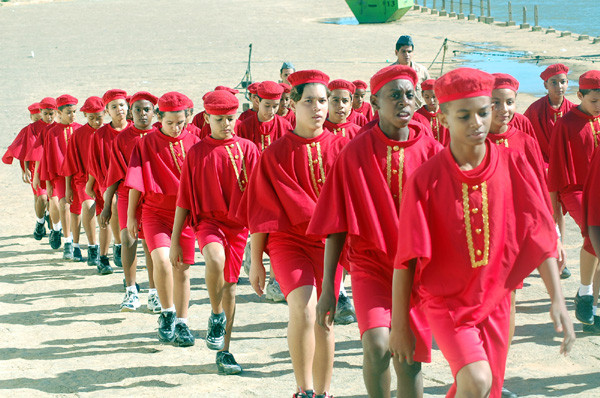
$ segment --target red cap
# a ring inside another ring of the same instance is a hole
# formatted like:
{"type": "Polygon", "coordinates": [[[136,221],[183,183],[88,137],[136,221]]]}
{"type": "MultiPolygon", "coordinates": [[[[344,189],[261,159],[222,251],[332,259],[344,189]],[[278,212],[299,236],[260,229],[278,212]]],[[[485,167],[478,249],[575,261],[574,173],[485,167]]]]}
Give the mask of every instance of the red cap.
{"type": "Polygon", "coordinates": [[[414,88],[418,81],[418,77],[414,69],[408,66],[402,65],[390,65],[380,70],[372,76],[370,80],[371,92],[374,95],[386,84],[391,81],[401,79],[410,81],[414,88]]]}
{"type": "Polygon", "coordinates": [[[132,96],[126,96],[126,101],[128,104],[129,105],[131,104],[131,100],[132,96]]]}
{"type": "Polygon", "coordinates": [[[40,110],[43,109],[52,109],[56,110],[57,108],[56,100],[54,98],[50,97],[45,97],[40,101],[39,106],[40,110]]]}
{"type": "Polygon", "coordinates": [[[105,104],[106,105],[115,100],[122,99],[128,100],[127,99],[127,95],[126,91],[118,89],[111,89],[106,92],[102,97],[105,104]]]}
{"type": "Polygon", "coordinates": [[[158,102],[159,111],[164,112],[176,112],[184,110],[189,108],[189,98],[182,94],[178,92],[169,92],[161,96],[158,102]]]}
{"type": "Polygon", "coordinates": [[[228,91],[229,92],[235,95],[236,94],[240,93],[239,92],[238,90],[230,88],[226,86],[218,85],[220,86],[215,87],[215,91],[220,90],[228,91]]]}
{"type": "Polygon", "coordinates": [[[83,105],[80,109],[81,112],[90,113],[98,113],[102,112],[105,108],[105,105],[103,101],[100,97],[94,96],[90,96],[92,97],[87,98],[84,103],[83,105]]]}
{"type": "Polygon", "coordinates": [[[257,90],[259,85],[260,85],[260,82],[256,82],[252,83],[247,87],[248,91],[252,94],[257,94],[257,90]]]}
{"type": "Polygon", "coordinates": [[[283,88],[283,92],[286,93],[290,93],[291,91],[291,86],[289,84],[285,83],[279,83],[279,85],[283,88]]]}
{"type": "Polygon", "coordinates": [[[236,96],[227,90],[215,90],[215,91],[207,93],[204,100],[204,107],[207,114],[212,115],[231,115],[236,113],[239,105],[239,102],[236,96]]]}
{"type": "Polygon", "coordinates": [[[58,97],[57,96],[56,102],[56,106],[59,107],[67,105],[76,105],[79,101],[74,97],[70,95],[66,94],[65,94],[58,97]]]}
{"type": "Polygon", "coordinates": [[[434,89],[435,79],[427,79],[421,83],[421,90],[424,91],[428,90],[432,90],[434,89]]]}
{"type": "Polygon", "coordinates": [[[265,81],[260,83],[257,89],[257,94],[261,99],[272,100],[278,100],[281,98],[283,91],[283,87],[277,83],[270,81],[265,81]]]}
{"type": "Polygon", "coordinates": [[[185,96],[187,98],[188,104],[188,109],[192,109],[194,108],[194,104],[192,100],[189,97],[185,96]]]}
{"type": "Polygon", "coordinates": [[[158,102],[158,98],[150,93],[145,91],[141,91],[134,94],[130,97],[130,104],[132,104],[140,100],[146,100],[150,102],[155,106],[158,102]]]}
{"type": "Polygon", "coordinates": [[[500,73],[495,73],[491,75],[495,78],[493,89],[508,89],[512,90],[516,93],[519,87],[519,81],[512,76],[508,74],[500,73]]]}
{"type": "Polygon", "coordinates": [[[440,104],[456,100],[475,97],[484,96],[491,97],[491,93],[494,83],[494,77],[490,74],[477,69],[469,68],[459,68],[446,73],[436,80],[434,87],[435,94],[440,104]]]}
{"type": "Polygon", "coordinates": [[[569,70],[569,68],[563,64],[558,63],[560,64],[554,64],[547,67],[540,75],[543,81],[547,81],[550,78],[556,75],[561,74],[568,74],[569,70]]]}
{"type": "Polygon", "coordinates": [[[596,89],[600,89],[600,70],[590,70],[581,75],[579,79],[579,89],[582,90],[596,89]]]}
{"type": "Polygon", "coordinates": [[[291,85],[293,87],[303,84],[312,83],[318,83],[322,84],[326,86],[329,82],[329,76],[322,72],[318,70],[303,70],[292,73],[288,77],[288,81],[291,85]]]}
{"type": "Polygon", "coordinates": [[[354,93],[356,89],[355,85],[351,82],[347,81],[343,79],[338,79],[331,81],[328,85],[328,89],[331,90],[346,90],[350,92],[350,94],[354,94],[354,93]]]}
{"type": "Polygon", "coordinates": [[[353,85],[354,84],[356,89],[359,89],[366,90],[368,87],[367,83],[361,80],[357,80],[353,81],[353,85]]]}
{"type": "Polygon", "coordinates": [[[37,103],[34,103],[29,106],[28,105],[28,109],[30,113],[31,114],[35,114],[40,113],[40,104],[36,102],[37,103]]]}

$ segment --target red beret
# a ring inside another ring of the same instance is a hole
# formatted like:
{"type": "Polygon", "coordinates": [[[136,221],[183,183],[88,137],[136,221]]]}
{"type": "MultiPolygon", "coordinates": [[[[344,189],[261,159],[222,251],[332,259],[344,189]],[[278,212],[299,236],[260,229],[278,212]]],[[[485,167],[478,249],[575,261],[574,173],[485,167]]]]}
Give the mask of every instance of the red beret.
{"type": "Polygon", "coordinates": [[[126,96],[126,102],[129,104],[127,105],[131,104],[131,100],[132,96],[126,96]]]}
{"type": "Polygon", "coordinates": [[[556,75],[561,74],[568,74],[569,70],[569,68],[568,67],[564,65],[559,63],[560,64],[554,64],[547,67],[540,75],[543,81],[547,81],[550,78],[556,75]]]}
{"type": "Polygon", "coordinates": [[[343,79],[338,79],[331,81],[328,85],[329,90],[346,90],[350,92],[350,94],[354,94],[354,93],[356,89],[355,85],[351,82],[347,81],[343,79]]]}
{"type": "Polygon", "coordinates": [[[150,93],[145,91],[141,91],[134,94],[130,97],[130,104],[132,104],[140,100],[146,100],[150,102],[155,106],[158,102],[158,98],[150,93]]]}
{"type": "Polygon", "coordinates": [[[402,65],[390,65],[380,70],[372,76],[370,80],[371,92],[372,94],[376,94],[384,85],[391,81],[401,79],[410,81],[414,88],[418,81],[418,77],[414,69],[408,66],[402,65]]]}
{"type": "Polygon", "coordinates": [[[189,108],[189,98],[182,94],[178,92],[169,92],[162,95],[158,101],[159,111],[164,112],[176,112],[184,110],[189,108]]]}
{"type": "Polygon", "coordinates": [[[56,102],[56,106],[59,107],[67,105],[76,105],[79,101],[74,97],[70,95],[66,94],[65,94],[58,97],[57,96],[56,102]]]}
{"type": "Polygon", "coordinates": [[[284,90],[282,86],[272,81],[265,81],[260,83],[257,89],[257,94],[260,98],[268,100],[279,100],[281,97],[284,90]]]}
{"type": "Polygon", "coordinates": [[[236,96],[230,92],[226,90],[216,90],[209,93],[205,96],[204,103],[204,107],[207,114],[212,115],[231,115],[236,113],[239,105],[239,102],[236,96]]]}
{"type": "Polygon", "coordinates": [[[490,74],[477,69],[469,68],[459,68],[446,73],[436,80],[434,87],[435,94],[440,104],[456,100],[481,96],[485,96],[490,97],[495,78],[490,74]]]}
{"type": "Polygon", "coordinates": [[[111,89],[106,92],[102,97],[105,104],[106,105],[115,100],[122,99],[127,99],[127,95],[126,91],[118,89],[111,89]]]}
{"type": "Polygon", "coordinates": [[[287,80],[291,85],[293,87],[303,84],[312,83],[318,83],[322,84],[326,86],[329,82],[329,76],[322,72],[318,70],[301,70],[293,73],[289,75],[287,80]]]}
{"type": "Polygon", "coordinates": [[[186,96],[188,103],[188,109],[192,109],[194,108],[194,104],[192,100],[188,97],[186,96]]]}
{"type": "Polygon", "coordinates": [[[30,113],[31,114],[35,114],[40,113],[40,104],[36,102],[37,103],[34,103],[29,106],[28,105],[28,109],[30,113]]]}
{"type": "Polygon", "coordinates": [[[229,92],[235,95],[236,94],[240,93],[239,92],[238,90],[230,88],[226,86],[218,85],[220,86],[215,87],[215,91],[220,90],[224,90],[229,92]]]}
{"type": "Polygon", "coordinates": [[[247,87],[248,91],[252,94],[257,94],[257,90],[259,85],[260,85],[260,82],[256,82],[252,83],[247,87]]]}
{"type": "Polygon", "coordinates": [[[43,109],[57,109],[57,106],[56,101],[54,98],[50,97],[46,97],[42,99],[39,104],[40,106],[40,110],[43,109]]]}
{"type": "Polygon", "coordinates": [[[421,87],[422,91],[431,90],[433,90],[435,82],[435,79],[427,79],[421,83],[421,87]]]}
{"type": "Polygon", "coordinates": [[[283,88],[283,92],[286,93],[290,93],[291,91],[291,86],[289,84],[285,83],[279,83],[279,85],[283,88]]]}
{"type": "Polygon", "coordinates": [[[80,110],[81,112],[90,113],[99,113],[103,111],[105,107],[105,105],[103,101],[100,97],[94,96],[90,96],[92,97],[87,98],[84,103],[80,110]]]}
{"type": "Polygon", "coordinates": [[[500,73],[495,73],[491,75],[495,78],[493,89],[510,89],[517,93],[519,86],[519,81],[512,76],[508,74],[500,73]]]}
{"type": "Polygon", "coordinates": [[[355,84],[356,89],[359,89],[366,90],[368,86],[367,83],[361,80],[357,80],[353,81],[354,86],[355,84]]]}
{"type": "Polygon", "coordinates": [[[579,89],[581,90],[596,89],[600,89],[600,70],[590,70],[581,75],[579,79],[579,89]]]}

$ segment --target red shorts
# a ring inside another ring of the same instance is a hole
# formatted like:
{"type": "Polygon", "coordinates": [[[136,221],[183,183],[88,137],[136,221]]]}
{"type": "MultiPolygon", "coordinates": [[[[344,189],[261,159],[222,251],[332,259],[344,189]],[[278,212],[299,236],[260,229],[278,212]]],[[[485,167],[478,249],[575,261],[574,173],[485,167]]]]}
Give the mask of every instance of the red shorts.
{"type": "MultiPolygon", "coordinates": [[[[142,206],[143,230],[147,246],[150,252],[158,248],[163,247],[169,248],[171,244],[171,238],[175,214],[175,210],[168,210],[153,208],[149,208],[146,206],[142,206]]],[[[195,244],[194,234],[192,228],[186,224],[181,235],[180,242],[183,253],[183,262],[186,264],[194,264],[195,244]]]]}
{"type": "Polygon", "coordinates": [[[63,177],[57,177],[50,180],[50,183],[52,187],[52,197],[56,197],[60,200],[64,198],[65,198],[65,178],[63,177]]]}
{"type": "Polygon", "coordinates": [[[498,305],[483,322],[476,325],[459,325],[455,324],[452,314],[441,298],[427,301],[422,307],[434,337],[439,348],[448,362],[455,380],[446,397],[454,397],[456,393],[456,374],[466,365],[479,361],[487,361],[491,367],[492,375],[492,385],[490,398],[500,398],[503,384],[509,344],[510,293],[508,294],[498,305]]]}
{"type": "Polygon", "coordinates": [[[47,195],[47,191],[46,188],[37,188],[37,189],[33,187],[33,183],[29,184],[31,185],[32,191],[35,196],[47,195]]]}
{"type": "Polygon", "coordinates": [[[560,200],[564,207],[564,208],[574,220],[579,227],[584,237],[583,249],[589,253],[595,255],[595,252],[588,236],[587,231],[583,231],[585,224],[582,200],[583,191],[560,192],[560,200]]]}
{"type": "MultiPolygon", "coordinates": [[[[267,247],[271,262],[271,267],[274,267],[276,279],[280,286],[282,292],[286,298],[290,292],[301,286],[315,286],[317,290],[317,297],[320,297],[322,288],[324,253],[324,244],[320,241],[312,241],[297,235],[294,235],[278,232],[269,234],[267,242],[267,247]]],[[[342,275],[342,267],[338,265],[335,281],[335,286],[336,300],[339,291],[342,275]]]]}
{"type": "Polygon", "coordinates": [[[226,224],[216,220],[208,219],[204,219],[194,228],[201,252],[207,244],[217,242],[223,246],[225,254],[224,278],[227,283],[237,283],[239,278],[244,252],[248,236],[248,231],[245,227],[234,224],[226,224]]]}
{"type": "Polygon", "coordinates": [[[85,191],[85,183],[81,184],[76,183],[72,182],[71,184],[73,193],[73,199],[70,208],[70,212],[74,214],[81,215],[82,203],[87,200],[93,200],[85,191]]]}

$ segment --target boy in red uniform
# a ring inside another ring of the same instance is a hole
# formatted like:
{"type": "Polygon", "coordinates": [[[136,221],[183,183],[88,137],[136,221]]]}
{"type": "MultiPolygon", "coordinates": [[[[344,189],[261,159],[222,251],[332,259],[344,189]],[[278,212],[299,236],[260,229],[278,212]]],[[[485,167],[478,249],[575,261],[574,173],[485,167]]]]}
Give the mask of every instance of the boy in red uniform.
{"type": "Polygon", "coordinates": [[[171,246],[170,257],[173,267],[183,267],[182,249],[179,241],[183,227],[188,220],[194,230],[202,253],[206,263],[205,279],[212,309],[207,330],[206,343],[210,349],[217,350],[216,361],[219,373],[237,374],[243,371],[229,351],[235,312],[235,294],[248,233],[247,229],[232,218],[236,214],[240,200],[248,182],[248,178],[260,156],[258,149],[253,143],[234,134],[235,117],[239,104],[237,98],[229,92],[221,90],[207,94],[204,101],[207,121],[211,126],[211,135],[205,138],[190,150],[182,168],[171,246]]]}
{"type": "MultiPolygon", "coordinates": [[[[581,101],[580,105],[570,110],[567,114],[557,121],[552,133],[550,144],[550,159],[548,171],[548,185],[555,213],[561,209],[559,201],[581,229],[582,235],[586,234],[584,223],[582,200],[583,185],[587,176],[592,155],[594,150],[600,142],[600,71],[592,70],[580,75],[578,97],[581,101]]],[[[575,298],[576,312],[577,319],[583,323],[590,325],[594,324],[593,311],[593,280],[598,261],[590,241],[585,237],[580,253],[580,275],[581,283],[575,298]]]]}
{"type": "Polygon", "coordinates": [[[355,87],[355,91],[353,97],[352,108],[357,112],[361,113],[366,117],[367,121],[371,121],[373,118],[373,114],[372,107],[369,101],[365,101],[367,87],[367,83],[361,80],[354,80],[353,83],[355,87]]]}
{"type": "MultiPolygon", "coordinates": [[[[115,192],[118,196],[117,207],[122,249],[122,262],[125,279],[126,292],[120,307],[121,312],[134,311],[140,307],[138,287],[136,283],[137,248],[138,240],[127,232],[127,214],[129,194],[129,188],[123,184],[132,152],[134,148],[143,137],[154,130],[152,123],[154,116],[154,109],[159,99],[148,92],[141,91],[132,95],[130,100],[133,123],[119,133],[113,142],[113,148],[105,182],[108,187],[104,195],[106,203],[112,203],[115,192]]],[[[152,259],[144,242],[144,249],[147,254],[146,260],[149,283],[148,303],[147,307],[150,312],[160,313],[160,304],[154,283],[152,259]]],[[[102,211],[100,222],[102,228],[106,228],[112,215],[112,206],[106,205],[102,211]]],[[[142,218],[138,213],[138,222],[142,225],[142,218]]]]}
{"type": "MultiPolygon", "coordinates": [[[[371,78],[371,98],[378,106],[380,118],[378,123],[355,138],[341,153],[336,161],[320,196],[308,230],[310,234],[327,235],[325,250],[332,255],[326,256],[322,293],[317,306],[317,319],[320,325],[330,328],[336,310],[333,279],[340,254],[346,241],[349,247],[348,256],[354,299],[363,348],[363,377],[370,397],[390,397],[389,344],[389,331],[391,323],[393,266],[398,238],[398,212],[406,179],[424,162],[442,150],[442,145],[422,131],[418,125],[409,123],[415,108],[414,87],[418,79],[416,72],[408,66],[394,65],[382,69],[371,78]]],[[[411,312],[411,327],[417,339],[416,364],[410,365],[393,360],[398,382],[398,396],[407,397],[422,396],[423,390],[420,362],[430,362],[431,337],[423,315],[414,308],[411,312]]]]}
{"type": "MultiPolygon", "coordinates": [[[[252,263],[250,273],[250,281],[257,294],[262,295],[265,284],[265,270],[262,260],[262,252],[267,250],[276,276],[289,307],[288,344],[297,385],[297,393],[293,397],[313,397],[313,391],[320,397],[330,396],[326,392],[329,388],[333,369],[334,331],[327,331],[316,324],[316,302],[320,294],[323,274],[324,243],[322,239],[308,236],[306,231],[318,197],[335,158],[348,141],[346,137],[336,136],[322,128],[327,112],[327,85],[330,78],[322,72],[313,70],[295,72],[288,78],[292,86],[291,98],[296,112],[296,129],[287,132],[264,151],[252,175],[248,188],[244,194],[240,218],[246,220],[251,233],[252,263]]],[[[341,269],[337,274],[334,292],[336,298],[341,278],[341,269]]]]}
{"type": "MultiPolygon", "coordinates": [[[[127,94],[124,90],[116,89],[110,89],[102,96],[107,112],[111,119],[111,123],[105,124],[96,131],[90,144],[90,157],[88,163],[89,176],[86,188],[87,195],[95,198],[93,187],[96,182],[103,198],[108,186],[105,181],[110,161],[114,140],[118,134],[128,126],[129,122],[126,118],[128,113],[127,94]]],[[[120,236],[118,214],[110,219],[110,229],[102,227],[100,237],[100,263],[97,268],[100,274],[111,274],[113,270],[109,263],[108,254],[111,234],[114,238],[113,259],[116,266],[122,266],[121,253],[121,240],[120,236]]],[[[112,206],[112,214],[117,213],[116,200],[109,202],[104,201],[104,206],[112,206]]]]}
{"type": "Polygon", "coordinates": [[[286,119],[290,124],[292,128],[295,127],[295,115],[294,111],[290,108],[291,101],[290,96],[291,90],[291,86],[285,83],[279,83],[283,89],[283,92],[281,97],[277,114],[282,117],[286,119]]]}
{"type": "MultiPolygon", "coordinates": [[[[584,219],[586,227],[584,231],[586,232],[596,253],[600,252],[600,206],[598,206],[598,199],[600,196],[600,161],[599,150],[596,149],[592,158],[588,175],[584,184],[583,197],[583,203],[584,219]]],[[[582,330],[587,333],[600,334],[600,317],[597,313],[598,290],[596,289],[598,282],[599,272],[597,269],[594,278],[593,315],[594,321],[592,325],[584,324],[582,330]]]]}
{"type": "Polygon", "coordinates": [[[187,97],[177,92],[167,92],[158,101],[158,117],[161,123],[161,129],[145,135],[132,152],[125,179],[125,186],[130,187],[127,217],[127,228],[132,238],[137,238],[139,229],[138,206],[142,206],[141,217],[143,234],[152,258],[154,279],[161,305],[161,313],[158,320],[158,336],[160,341],[167,342],[175,341],[178,346],[192,346],[195,340],[187,325],[190,291],[189,265],[194,263],[194,241],[193,230],[187,225],[181,233],[182,261],[181,266],[173,267],[169,258],[169,251],[182,165],[189,150],[200,139],[185,130],[185,110],[188,106],[187,97]],[[140,198],[143,193],[144,199],[140,205],[140,198]]]}
{"type": "MultiPolygon", "coordinates": [[[[51,218],[56,219],[60,218],[64,233],[65,239],[63,259],[74,260],[74,251],[72,231],[80,226],[71,224],[70,206],[67,202],[65,195],[66,194],[65,179],[62,173],[62,167],[67,149],[68,142],[73,134],[73,131],[82,125],[74,122],[78,100],[72,96],[67,94],[59,96],[56,100],[59,118],[59,122],[47,130],[44,137],[43,154],[40,162],[39,171],[40,180],[46,180],[47,190],[52,192],[50,201],[56,204],[49,210],[57,209],[59,214],[54,213],[51,218]]],[[[60,247],[60,234],[54,232],[54,238],[58,244],[54,246],[60,247]]]]}
{"type": "Polygon", "coordinates": [[[410,303],[416,304],[425,314],[435,340],[450,365],[455,381],[447,396],[500,398],[508,349],[510,292],[537,266],[552,301],[550,313],[557,332],[565,332],[560,352],[568,354],[575,339],[573,327],[567,312],[559,280],[556,259],[556,233],[551,215],[543,199],[542,188],[532,169],[520,153],[485,141],[491,122],[491,95],[494,77],[476,69],[460,68],[447,73],[436,81],[434,89],[442,110],[441,121],[450,131],[451,141],[448,147],[416,170],[407,182],[400,212],[399,236],[393,283],[393,306],[390,348],[399,361],[411,364],[414,359],[414,337],[408,325],[410,303]]]}
{"type": "Polygon", "coordinates": [[[433,89],[435,81],[435,79],[427,79],[421,83],[421,87],[424,104],[422,107],[417,110],[417,113],[427,118],[431,127],[435,139],[444,146],[447,146],[449,142],[449,136],[448,129],[441,124],[438,115],[440,114],[439,105],[433,89]]]}
{"type": "MultiPolygon", "coordinates": [[[[65,177],[65,197],[70,206],[71,216],[76,221],[72,223],[74,238],[74,257],[83,260],[79,244],[79,226],[82,222],[88,241],[88,265],[99,266],[99,255],[95,217],[100,213],[102,206],[101,201],[97,206],[94,200],[85,191],[88,175],[88,164],[90,144],[94,133],[102,126],[105,113],[105,106],[101,98],[94,96],[87,98],[81,109],[88,122],[84,125],[75,130],[68,144],[65,158],[62,167],[62,173],[65,177]]],[[[96,198],[102,199],[96,189],[96,198]]]]}
{"type": "Polygon", "coordinates": [[[354,138],[361,127],[347,120],[349,115],[352,110],[352,97],[355,91],[353,83],[342,79],[338,79],[330,82],[328,86],[330,92],[328,100],[329,105],[327,118],[324,124],[324,128],[336,135],[340,135],[348,138],[351,140],[354,138]]]}
{"type": "Polygon", "coordinates": [[[249,98],[252,106],[248,109],[240,114],[238,121],[242,121],[249,117],[254,113],[257,113],[259,109],[259,101],[257,95],[257,89],[261,82],[254,82],[249,85],[247,89],[249,93],[249,98]]]}

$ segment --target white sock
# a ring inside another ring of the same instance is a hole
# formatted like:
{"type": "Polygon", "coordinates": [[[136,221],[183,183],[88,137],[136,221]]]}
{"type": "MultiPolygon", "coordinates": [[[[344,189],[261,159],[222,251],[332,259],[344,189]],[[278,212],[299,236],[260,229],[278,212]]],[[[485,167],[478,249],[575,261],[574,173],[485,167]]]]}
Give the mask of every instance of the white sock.
{"type": "Polygon", "coordinates": [[[73,239],[72,235],[65,238],[65,243],[72,243],[73,239]]]}
{"type": "Polygon", "coordinates": [[[180,323],[188,325],[187,324],[187,318],[176,318],[175,324],[180,324],[180,323]]]}
{"type": "Polygon", "coordinates": [[[114,244],[115,247],[121,247],[121,244],[114,244]]]}
{"type": "Polygon", "coordinates": [[[60,231],[62,229],[62,225],[60,221],[58,223],[54,223],[53,226],[53,230],[58,231],[60,231]]]}
{"type": "Polygon", "coordinates": [[[593,295],[593,290],[592,285],[585,285],[581,284],[579,290],[579,296],[589,295],[593,295]]]}
{"type": "Polygon", "coordinates": [[[157,293],[157,292],[156,288],[149,288],[148,290],[148,294],[151,295],[156,295],[157,293]]]}
{"type": "Polygon", "coordinates": [[[597,312],[597,305],[595,305],[592,307],[593,311],[593,315],[596,316],[597,312]]]}
{"type": "Polygon", "coordinates": [[[345,289],[345,285],[344,287],[343,282],[340,286],[340,288],[339,295],[346,296],[347,296],[346,290],[345,289]]]}
{"type": "Polygon", "coordinates": [[[167,308],[161,307],[161,312],[175,312],[175,306],[171,306],[173,307],[167,308]]]}
{"type": "Polygon", "coordinates": [[[46,223],[45,222],[45,218],[43,217],[39,218],[37,218],[37,223],[42,224],[46,223]]]}
{"type": "Polygon", "coordinates": [[[137,288],[135,284],[135,283],[131,286],[127,286],[126,290],[128,291],[126,292],[133,292],[131,293],[137,294],[138,293],[137,288]]]}
{"type": "Polygon", "coordinates": [[[80,247],[79,243],[73,243],[73,247],[76,248],[80,248],[80,247]]]}
{"type": "Polygon", "coordinates": [[[88,245],[88,248],[98,248],[98,244],[94,244],[96,245],[88,245]]]}

